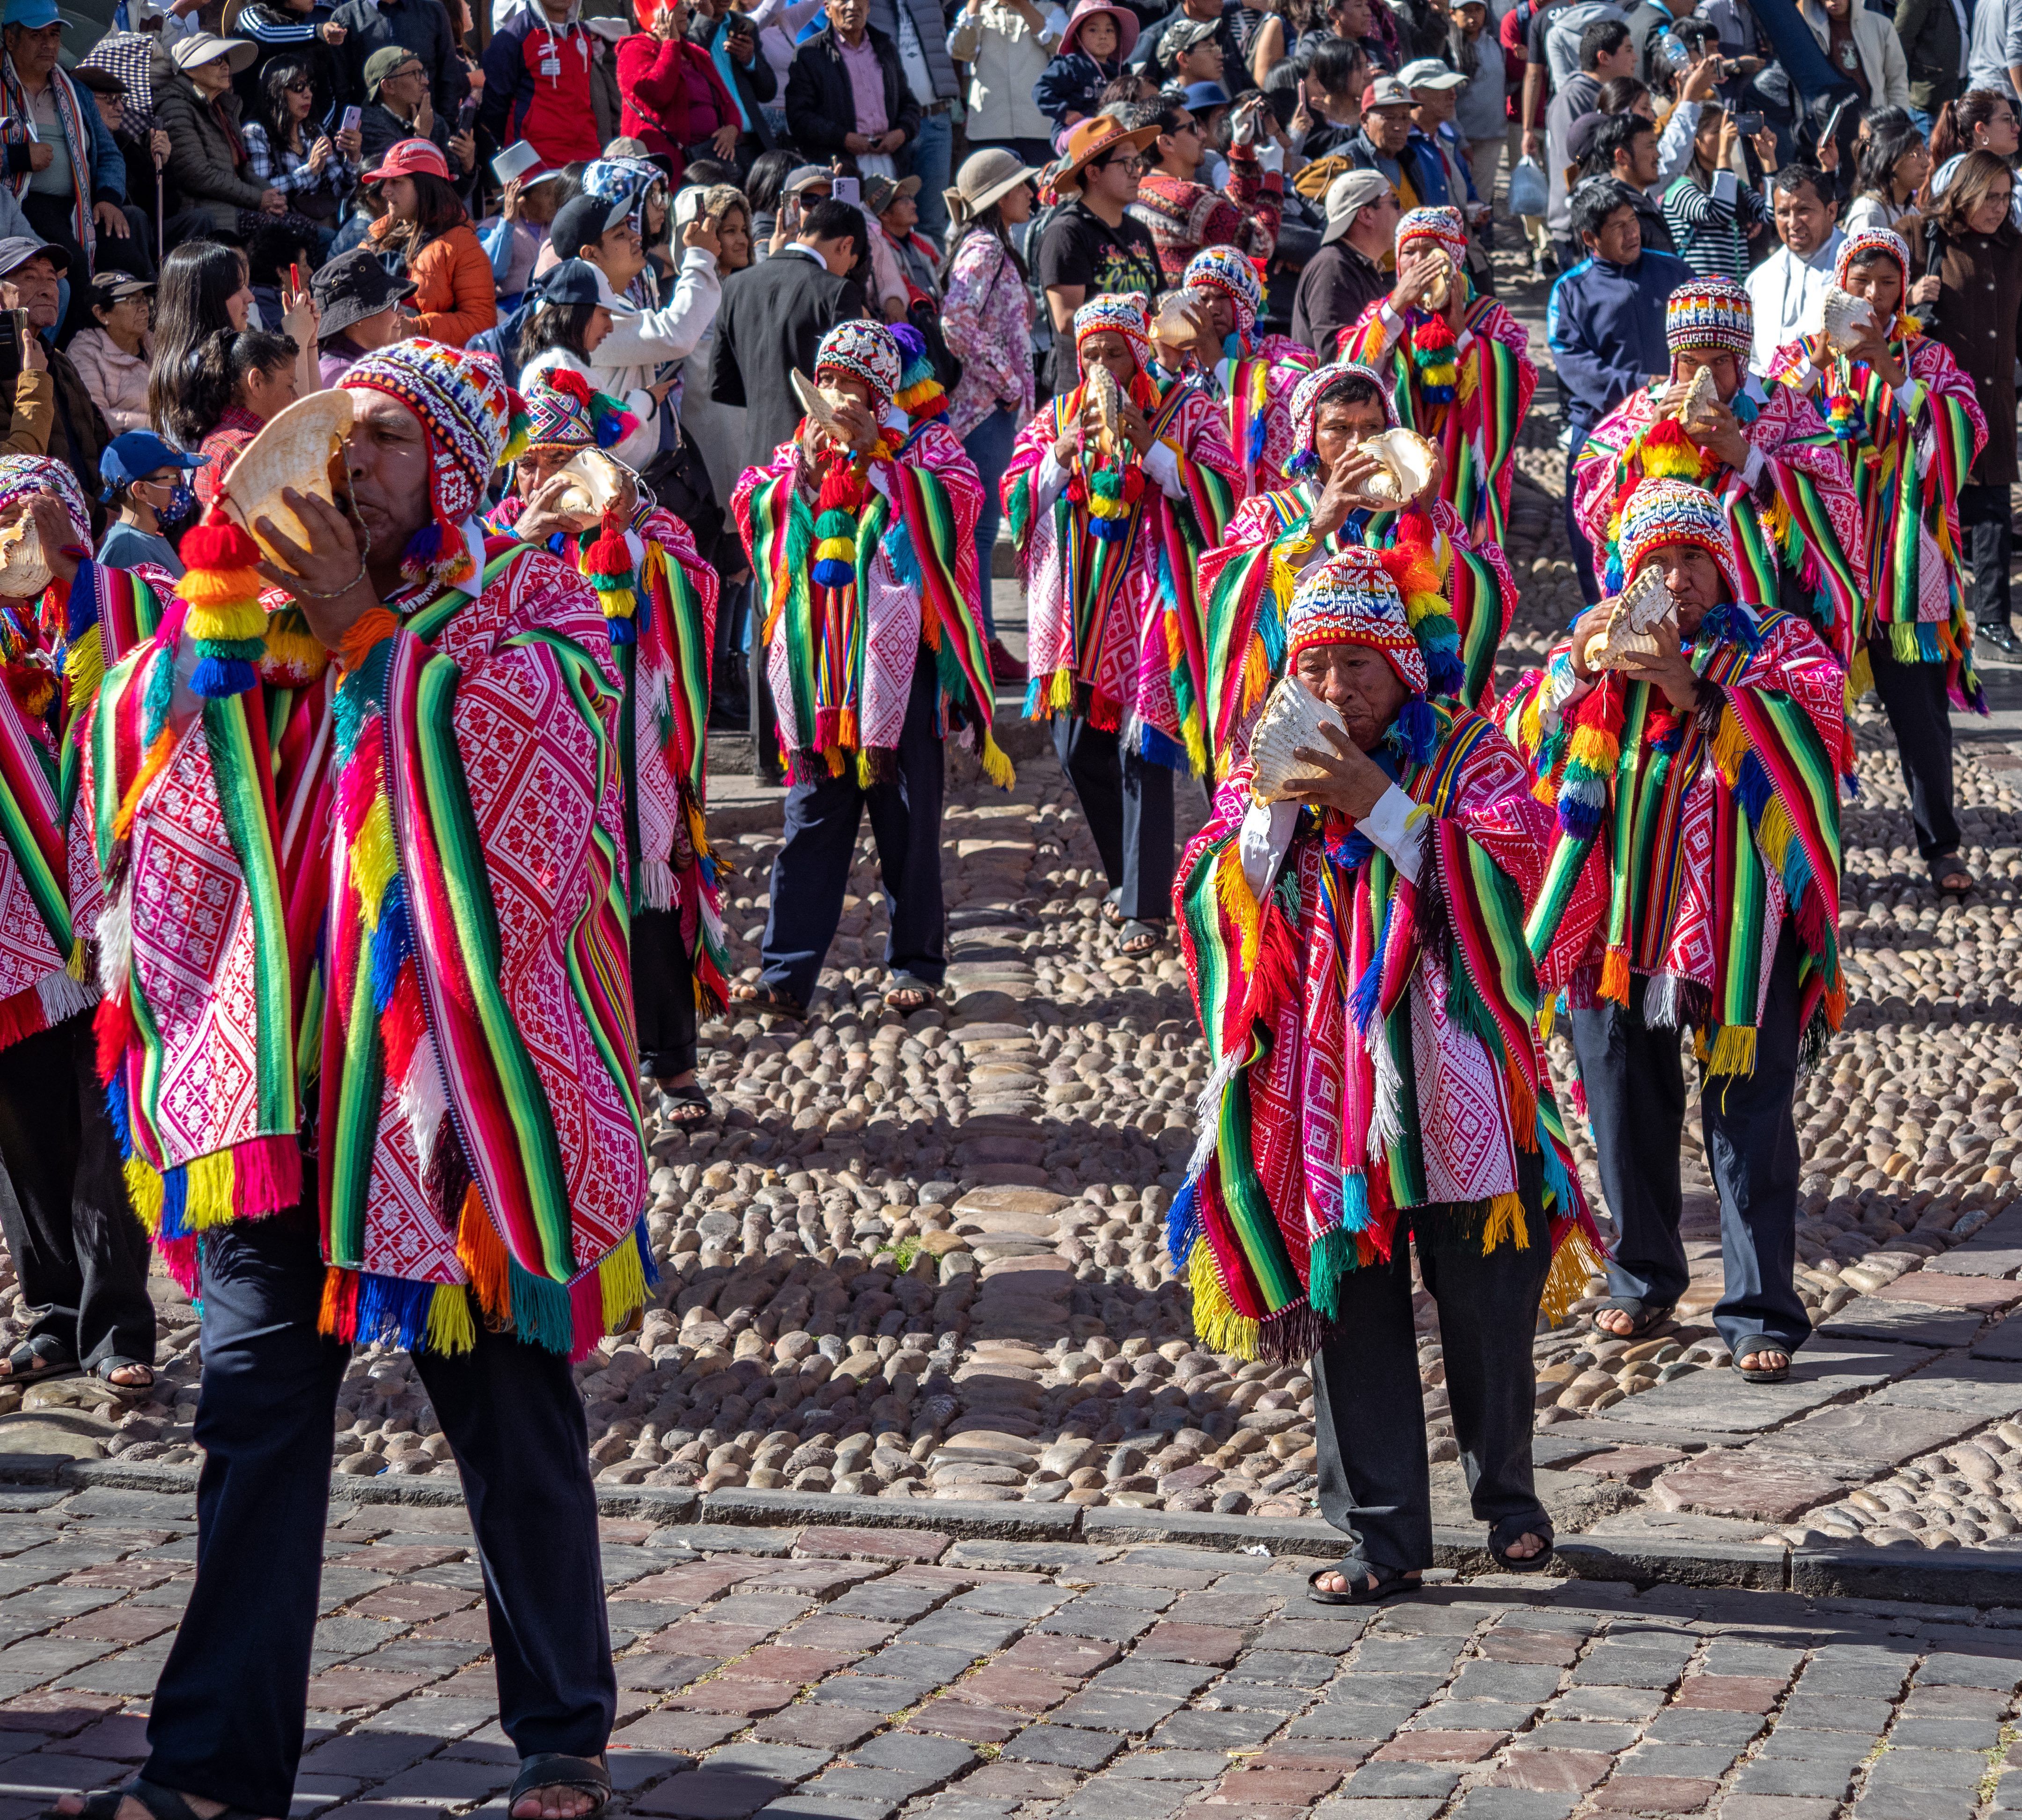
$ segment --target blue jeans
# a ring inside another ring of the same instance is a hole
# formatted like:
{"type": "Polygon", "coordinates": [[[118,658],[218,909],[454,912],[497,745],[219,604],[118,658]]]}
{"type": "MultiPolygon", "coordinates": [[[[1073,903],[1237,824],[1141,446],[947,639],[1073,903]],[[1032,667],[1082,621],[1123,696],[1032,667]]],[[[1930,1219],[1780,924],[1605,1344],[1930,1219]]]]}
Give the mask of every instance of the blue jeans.
{"type": "Polygon", "coordinates": [[[951,113],[945,111],[922,119],[917,135],[906,148],[900,173],[918,176],[922,184],[916,199],[919,231],[937,244],[944,243],[949,223],[943,193],[951,182],[952,134],[951,113]]]}
{"type": "Polygon", "coordinates": [[[964,450],[975,465],[984,485],[984,501],[976,523],[976,534],[984,625],[987,640],[996,638],[992,604],[991,560],[1002,516],[1000,486],[1020,425],[1013,409],[1000,405],[973,429],[963,443],[964,450]]]}

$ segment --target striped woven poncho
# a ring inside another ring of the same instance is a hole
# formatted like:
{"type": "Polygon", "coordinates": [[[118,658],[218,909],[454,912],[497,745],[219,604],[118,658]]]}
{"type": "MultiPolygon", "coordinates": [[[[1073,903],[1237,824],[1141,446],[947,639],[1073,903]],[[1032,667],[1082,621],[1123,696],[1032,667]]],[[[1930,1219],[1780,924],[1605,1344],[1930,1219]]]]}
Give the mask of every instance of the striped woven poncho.
{"type": "Polygon", "coordinates": [[[1816,391],[1828,428],[1839,439],[1849,460],[1867,560],[1849,688],[1850,700],[1865,692],[1873,680],[1866,648],[1873,640],[1885,639],[1896,662],[1943,662],[1953,702],[1985,714],[1988,709],[1971,654],[1972,633],[1962,584],[1958,493],[1988,432],[1973,385],[1947,348],[1904,318],[1892,348],[1909,383],[1899,395],[1864,362],[1852,362],[1815,336],[1783,346],[1770,368],[1770,380],[1805,396],[1816,391]]]}
{"type": "Polygon", "coordinates": [[[630,1012],[617,677],[598,600],[578,574],[551,555],[502,539],[485,543],[474,593],[430,588],[363,616],[348,640],[341,673],[283,615],[261,615],[252,542],[233,527],[202,525],[184,539],[192,571],[155,635],[108,673],[83,740],[78,804],[108,896],[100,919],[99,1059],[133,1206],[180,1280],[193,1287],[205,1231],[293,1207],[304,1198],[301,1110],[312,1085],[319,1109],[316,1194],[328,1271],[320,1325],[335,1337],[456,1351],[473,1344],[477,1319],[578,1358],[642,1303],[651,1274],[641,1213],[648,1194],[630,1012]],[[252,687],[192,696],[178,655],[207,639],[256,676],[252,687]],[[235,631],[266,623],[263,654],[235,631]]]}
{"type": "Polygon", "coordinates": [[[1402,321],[1391,311],[1387,297],[1377,299],[1339,336],[1338,359],[1363,364],[1389,376],[1398,421],[1440,446],[1447,466],[1440,496],[1453,505],[1477,549],[1506,545],[1516,441],[1537,384],[1537,368],[1527,356],[1527,331],[1492,297],[1472,297],[1458,337],[1442,319],[1414,311],[1402,321]]]}
{"type": "Polygon", "coordinates": [[[1197,1333],[1211,1347],[1251,1358],[1304,1359],[1324,1340],[1345,1273],[1389,1256],[1413,1209],[1479,1225],[1484,1249],[1545,1242],[1557,1249],[1544,1302],[1555,1313],[1582,1293],[1597,1244],[1534,1028],[1540,991],[1524,934],[1524,914],[1542,877],[1549,817],[1531,796],[1524,761],[1489,721],[1469,710],[1434,707],[1435,731],[1422,760],[1413,759],[1398,728],[1376,755],[1418,805],[1417,882],[1338,816],[1303,808],[1285,862],[1258,895],[1241,851],[1252,775],[1246,761],[1221,787],[1209,823],[1188,846],[1174,892],[1184,958],[1214,1067],[1200,1103],[1199,1143],[1168,1218],[1168,1250],[1191,1284],[1197,1333]],[[1531,1231],[1517,1189],[1517,1150],[1542,1153],[1549,1234],[1531,1231]]]}
{"type": "Polygon", "coordinates": [[[1078,713],[1099,729],[1121,731],[1148,758],[1204,774],[1209,762],[1205,616],[1200,586],[1201,568],[1240,496],[1240,477],[1215,407],[1192,385],[1174,381],[1161,395],[1147,375],[1133,381],[1156,440],[1172,454],[1181,492],[1170,498],[1136,458],[1110,466],[1077,458],[1065,487],[1043,508],[1038,485],[1050,450],[1080,419],[1082,388],[1045,404],[1019,434],[1002,482],[1002,498],[1028,596],[1028,718],[1078,713]]]}
{"type": "MultiPolygon", "coordinates": [[[[721,917],[721,867],[706,834],[706,726],[719,584],[715,570],[701,560],[688,527],[664,508],[641,504],[630,527],[611,523],[575,538],[557,532],[546,546],[580,571],[596,590],[611,633],[611,652],[625,688],[619,735],[625,780],[627,897],[631,910],[678,909],[683,945],[689,957],[698,1005],[705,1013],[721,1010],[727,1001],[727,952],[721,917]]],[[[502,533],[516,526],[525,502],[512,492],[487,520],[502,533]]]]}
{"type": "Polygon", "coordinates": [[[1464,677],[1459,697],[1466,706],[1485,707],[1494,701],[1494,664],[1516,603],[1517,587],[1500,545],[1476,546],[1451,504],[1440,499],[1429,515],[1356,511],[1319,547],[1307,527],[1325,483],[1312,478],[1244,501],[1202,569],[1200,586],[1207,604],[1208,698],[1214,709],[1213,735],[1218,768],[1225,773],[1246,747],[1245,728],[1264,704],[1273,676],[1284,667],[1284,616],[1298,572],[1305,564],[1352,542],[1379,549],[1414,542],[1431,549],[1459,637],[1458,658],[1464,677]]]}
{"type": "Polygon", "coordinates": [[[1697,1030],[1708,1076],[1750,1073],[1781,923],[1788,913],[1801,946],[1801,1056],[1813,1060],[1843,1016],[1845,990],[1836,938],[1841,859],[1838,784],[1844,742],[1844,674],[1815,631],[1793,614],[1728,605],[1708,615],[1691,648],[1692,666],[1706,684],[1698,709],[1681,717],[1656,685],[1612,672],[1586,683],[1573,672],[1570,639],[1554,647],[1544,672],[1528,672],[1504,705],[1506,730],[1531,759],[1539,801],[1557,804],[1557,822],[1544,883],[1527,925],[1531,952],[1571,954],[1566,999],[1575,1008],[1639,998],[1646,1023],[1697,1030]],[[1589,883],[1597,866],[1604,886],[1597,895],[1589,883]]]}

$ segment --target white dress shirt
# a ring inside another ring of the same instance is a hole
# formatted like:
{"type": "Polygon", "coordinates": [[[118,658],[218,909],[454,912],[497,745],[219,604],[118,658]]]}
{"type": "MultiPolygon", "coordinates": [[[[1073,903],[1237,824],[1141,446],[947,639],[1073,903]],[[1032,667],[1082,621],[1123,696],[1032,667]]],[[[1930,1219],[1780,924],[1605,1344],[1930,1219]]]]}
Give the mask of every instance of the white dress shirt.
{"type": "Polygon", "coordinates": [[[1845,238],[1838,227],[1808,258],[1800,259],[1783,247],[1750,274],[1745,283],[1754,306],[1754,340],[1750,363],[1756,372],[1766,374],[1778,348],[1805,333],[1821,295],[1831,282],[1834,264],[1845,238]]]}

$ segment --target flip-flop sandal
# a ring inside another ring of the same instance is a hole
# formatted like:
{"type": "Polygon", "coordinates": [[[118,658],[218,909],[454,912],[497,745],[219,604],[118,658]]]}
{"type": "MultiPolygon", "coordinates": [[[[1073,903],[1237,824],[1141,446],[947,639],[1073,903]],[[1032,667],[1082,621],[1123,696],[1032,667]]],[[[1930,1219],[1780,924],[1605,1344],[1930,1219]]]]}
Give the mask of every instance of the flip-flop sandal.
{"type": "Polygon", "coordinates": [[[1113,928],[1122,928],[1126,922],[1120,907],[1120,889],[1110,891],[1100,901],[1099,914],[1103,921],[1113,928]]]}
{"type": "Polygon", "coordinates": [[[1349,1606],[1371,1604],[1422,1590],[1422,1579],[1413,1570],[1386,1567],[1367,1562],[1358,1556],[1352,1556],[1332,1567],[1319,1569],[1308,1576],[1307,1598],[1314,1603],[1332,1606],[1349,1606]],[[1350,1590],[1345,1592],[1323,1592],[1317,1587],[1317,1580],[1325,1574],[1338,1574],[1349,1582],[1350,1590]],[[1367,1582],[1373,1576],[1378,1583],[1372,1590],[1367,1582]]]}
{"type": "Polygon", "coordinates": [[[30,1383],[79,1373],[82,1368],[78,1361],[65,1354],[60,1342],[49,1336],[39,1336],[16,1345],[8,1356],[8,1373],[0,1377],[0,1384],[30,1383]]]}
{"type": "Polygon", "coordinates": [[[154,1366],[146,1360],[121,1355],[112,1355],[100,1360],[91,1368],[90,1375],[122,1399],[143,1400],[151,1395],[156,1385],[154,1366]],[[139,1368],[148,1373],[147,1382],[141,1384],[118,1382],[112,1375],[115,1371],[129,1368],[139,1368]]]}
{"type": "Polygon", "coordinates": [[[1746,1382],[1758,1384],[1774,1384],[1786,1381],[1790,1375],[1789,1355],[1787,1348],[1773,1343],[1762,1342],[1733,1353],[1733,1367],[1746,1382]],[[1774,1352],[1785,1356],[1786,1364],[1777,1367],[1752,1366],[1746,1362],[1774,1352]]]}
{"type": "Polygon", "coordinates": [[[663,1124],[684,1129],[706,1124],[714,1115],[714,1107],[706,1093],[695,1082],[691,1082],[678,1086],[659,1088],[659,1113],[663,1124]]]}
{"type": "Polygon", "coordinates": [[[797,1020],[805,1018],[805,1008],[789,994],[779,989],[761,983],[739,982],[731,988],[731,1001],[757,1011],[797,1020]]]}
{"type": "Polygon", "coordinates": [[[578,1820],[596,1820],[609,1803],[612,1789],[607,1768],[594,1760],[560,1753],[538,1753],[522,1760],[520,1773],[506,1799],[506,1812],[509,1818],[513,1807],[527,1796],[555,1788],[568,1788],[593,1796],[593,1803],[578,1820]]]}
{"type": "Polygon", "coordinates": [[[939,996],[939,988],[930,983],[903,972],[894,972],[883,997],[886,1008],[907,1013],[922,1009],[933,1004],[939,996]]]}
{"type": "Polygon", "coordinates": [[[1675,1304],[1646,1303],[1640,1298],[1630,1297],[1610,1297],[1588,1312],[1588,1322],[1592,1329],[1605,1339],[1633,1340],[1641,1337],[1670,1318],[1675,1304]],[[1600,1326],[1595,1317],[1610,1311],[1629,1314],[1632,1324],[1628,1333],[1600,1326]]]}
{"type": "Polygon", "coordinates": [[[1133,919],[1123,922],[1119,931],[1117,945],[1119,952],[1127,956],[1138,956],[1154,952],[1164,938],[1157,925],[1133,919]]]}
{"type": "MultiPolygon", "coordinates": [[[[42,1811],[38,1820],[115,1820],[122,1800],[130,1798],[142,1805],[155,1820],[199,1820],[195,1811],[181,1794],[136,1776],[123,1786],[90,1793],[78,1814],[67,1816],[53,1807],[42,1811]]],[[[214,1820],[258,1820],[258,1817],[246,1811],[227,1807],[214,1817],[214,1820]]]]}
{"type": "Polygon", "coordinates": [[[1505,1518],[1491,1528],[1487,1540],[1488,1551],[1501,1570],[1517,1574],[1542,1571],[1552,1559],[1556,1535],[1549,1518],[1538,1512],[1528,1517],[1505,1518]],[[1545,1545],[1536,1554],[1527,1557],[1516,1557],[1506,1553],[1507,1548],[1527,1534],[1538,1536],[1545,1545]]]}
{"type": "Polygon", "coordinates": [[[1949,855],[1933,864],[1931,869],[1933,888],[1939,895],[1962,899],[1970,895],[1976,887],[1977,881],[1969,870],[1953,855],[1949,855]]]}

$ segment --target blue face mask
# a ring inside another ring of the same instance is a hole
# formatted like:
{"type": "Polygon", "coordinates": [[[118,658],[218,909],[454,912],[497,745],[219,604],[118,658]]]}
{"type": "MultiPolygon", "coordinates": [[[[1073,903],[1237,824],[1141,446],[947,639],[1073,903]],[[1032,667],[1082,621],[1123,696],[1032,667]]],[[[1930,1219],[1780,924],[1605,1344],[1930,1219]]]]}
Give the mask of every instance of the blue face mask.
{"type": "Polygon", "coordinates": [[[172,490],[166,505],[155,509],[155,516],[164,530],[173,531],[188,523],[197,515],[199,503],[193,488],[185,483],[179,483],[172,490]]]}

